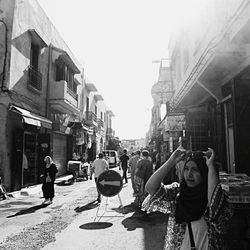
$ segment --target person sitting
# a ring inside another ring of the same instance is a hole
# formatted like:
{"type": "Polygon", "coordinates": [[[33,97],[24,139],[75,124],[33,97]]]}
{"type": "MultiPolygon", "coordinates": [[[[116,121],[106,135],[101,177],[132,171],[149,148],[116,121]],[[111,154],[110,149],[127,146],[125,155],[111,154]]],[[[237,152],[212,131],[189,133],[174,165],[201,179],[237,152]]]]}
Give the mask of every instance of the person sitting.
{"type": "Polygon", "coordinates": [[[225,193],[222,189],[214,162],[215,156],[214,150],[210,148],[203,154],[190,154],[189,156],[187,151],[181,147],[178,147],[169,158],[150,178],[146,184],[145,188],[149,194],[143,202],[142,209],[148,213],[158,211],[169,214],[169,217],[164,249],[200,249],[204,250],[211,249],[227,249],[224,237],[227,231],[227,223],[233,214],[232,204],[228,203],[225,193]],[[175,182],[169,185],[163,185],[162,181],[165,175],[178,163],[184,160],[180,177],[180,183],[175,182]]]}
{"type": "Polygon", "coordinates": [[[72,160],[79,161],[80,160],[80,156],[75,152],[73,152],[72,156],[72,160]]]}

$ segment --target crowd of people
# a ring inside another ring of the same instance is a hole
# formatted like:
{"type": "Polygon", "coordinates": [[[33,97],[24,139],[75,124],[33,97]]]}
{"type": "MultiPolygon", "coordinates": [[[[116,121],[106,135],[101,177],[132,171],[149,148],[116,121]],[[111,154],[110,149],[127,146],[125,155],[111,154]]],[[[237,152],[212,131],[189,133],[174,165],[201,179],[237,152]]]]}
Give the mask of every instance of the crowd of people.
{"type": "MultiPolygon", "coordinates": [[[[162,165],[157,154],[154,161],[147,150],[137,151],[129,156],[126,149],[123,150],[123,154],[119,157],[120,163],[119,167],[122,172],[122,181],[125,186],[128,182],[128,178],[127,173],[129,169],[132,188],[135,199],[131,205],[147,214],[158,211],[169,215],[164,249],[228,249],[224,239],[228,228],[228,221],[233,215],[233,210],[231,205],[228,201],[225,193],[221,187],[219,179],[219,173],[215,163],[215,154],[214,150],[210,148],[205,152],[194,152],[186,150],[180,146],[175,150],[162,165]]],[[[57,170],[55,165],[51,157],[46,156],[44,160],[46,165],[44,171],[42,188],[45,200],[44,203],[52,203],[54,196],[54,183],[57,170]]],[[[99,153],[97,158],[91,163],[91,170],[94,175],[95,182],[97,182],[99,176],[105,171],[109,169],[108,161],[103,153],[99,153]]],[[[97,201],[101,203],[101,194],[97,187],[97,201]]],[[[74,153],[75,161],[77,156],[74,153]]]]}

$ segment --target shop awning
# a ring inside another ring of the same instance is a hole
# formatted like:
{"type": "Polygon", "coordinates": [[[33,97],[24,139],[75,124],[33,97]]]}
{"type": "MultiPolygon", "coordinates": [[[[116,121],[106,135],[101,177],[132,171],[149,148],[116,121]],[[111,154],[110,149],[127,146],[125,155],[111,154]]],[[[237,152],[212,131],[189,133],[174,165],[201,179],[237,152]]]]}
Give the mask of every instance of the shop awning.
{"type": "Polygon", "coordinates": [[[28,124],[30,125],[52,129],[52,121],[44,117],[40,116],[22,108],[12,105],[10,106],[10,110],[17,113],[22,116],[23,120],[23,122],[28,124]]]}

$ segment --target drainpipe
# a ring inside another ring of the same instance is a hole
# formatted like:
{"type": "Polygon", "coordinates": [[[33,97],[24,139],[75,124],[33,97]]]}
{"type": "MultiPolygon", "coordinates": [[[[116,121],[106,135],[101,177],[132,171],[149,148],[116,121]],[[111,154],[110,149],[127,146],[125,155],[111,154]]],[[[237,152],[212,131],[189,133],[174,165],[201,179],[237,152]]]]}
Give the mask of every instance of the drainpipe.
{"type": "Polygon", "coordinates": [[[1,87],[1,91],[3,92],[7,92],[9,91],[7,87],[5,86],[5,82],[6,66],[7,59],[8,47],[7,49],[8,43],[8,39],[7,35],[8,31],[7,24],[2,20],[0,20],[1,24],[2,22],[5,28],[5,49],[4,56],[3,67],[3,71],[2,75],[3,74],[1,87]]]}
{"type": "MultiPolygon", "coordinates": [[[[45,112],[45,117],[48,118],[50,117],[48,117],[49,109],[49,105],[48,101],[49,103],[50,87],[50,77],[51,61],[52,48],[51,43],[48,48],[48,64],[47,71],[48,69],[47,74],[47,84],[46,95],[45,112]]],[[[52,145],[54,144],[51,145],[52,140],[51,138],[51,134],[50,136],[50,141],[49,139],[50,143],[49,141],[50,147],[49,145],[50,149],[50,153],[53,157],[52,145]]],[[[48,134],[48,130],[46,127],[45,133],[48,134]]]]}
{"type": "Polygon", "coordinates": [[[48,119],[49,106],[48,101],[49,103],[50,87],[50,77],[51,61],[51,50],[52,52],[51,43],[48,48],[49,49],[48,54],[48,65],[47,78],[47,82],[46,97],[46,101],[45,114],[48,119]]]}

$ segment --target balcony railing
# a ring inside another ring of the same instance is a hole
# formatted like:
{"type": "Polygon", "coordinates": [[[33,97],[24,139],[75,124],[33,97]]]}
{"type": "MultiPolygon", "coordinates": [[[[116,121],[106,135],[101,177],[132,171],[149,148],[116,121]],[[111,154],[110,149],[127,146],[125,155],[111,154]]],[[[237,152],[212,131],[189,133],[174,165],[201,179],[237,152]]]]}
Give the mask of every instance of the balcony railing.
{"type": "Polygon", "coordinates": [[[68,113],[68,114],[72,112],[76,115],[80,111],[78,107],[78,95],[77,95],[73,92],[69,92],[67,86],[67,82],[63,80],[59,81],[50,81],[49,88],[49,103],[51,107],[55,110],[59,111],[61,113],[68,113]]]}
{"type": "Polygon", "coordinates": [[[103,127],[104,126],[104,122],[102,120],[98,118],[97,120],[98,126],[99,127],[103,127]]]}
{"type": "Polygon", "coordinates": [[[71,95],[77,102],[78,100],[78,95],[69,88],[67,88],[67,93],[71,95]]]}
{"type": "Polygon", "coordinates": [[[88,125],[93,125],[97,127],[98,126],[97,121],[97,119],[96,114],[95,114],[91,111],[86,111],[85,114],[85,119],[86,121],[84,122],[88,125]]]}
{"type": "Polygon", "coordinates": [[[42,90],[42,75],[39,71],[31,67],[30,65],[29,70],[29,79],[28,84],[34,88],[40,91],[42,90]]]}

